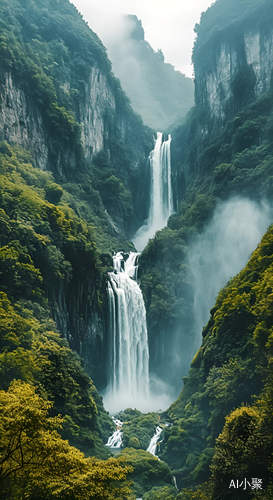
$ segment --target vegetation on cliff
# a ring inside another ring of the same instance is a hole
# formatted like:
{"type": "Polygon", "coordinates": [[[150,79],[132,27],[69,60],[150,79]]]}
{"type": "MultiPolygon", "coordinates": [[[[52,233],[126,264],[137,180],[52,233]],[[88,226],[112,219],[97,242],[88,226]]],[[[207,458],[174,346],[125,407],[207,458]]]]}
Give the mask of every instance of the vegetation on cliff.
{"type": "MultiPolygon", "coordinates": [[[[124,441],[127,447],[118,459],[109,459],[104,443],[114,427],[92,382],[84,371],[81,361],[57,331],[55,319],[73,347],[82,353],[87,311],[103,311],[105,272],[108,268],[110,252],[122,244],[123,249],[130,248],[116,228],[117,222],[128,234],[145,215],[147,206],[143,197],[149,184],[148,176],[139,185],[138,154],[133,144],[136,136],[140,137],[142,154],[150,149],[151,134],[132,112],[119,84],[113,77],[103,46],[68,1],[2,0],[0,4],[0,74],[10,73],[35,110],[40,112],[50,141],[50,165],[53,175],[33,167],[30,154],[3,141],[0,146],[0,486],[6,498],[64,498],[129,498],[140,494],[145,499],[167,498],[228,500],[230,479],[262,478],[265,498],[272,498],[272,311],[273,229],[269,230],[244,270],[221,291],[204,332],[203,344],[193,361],[181,395],[167,413],[173,425],[165,428],[161,456],[170,466],[144,451],[157,423],[157,415],[140,416],[137,412],[125,412],[124,441]],[[97,65],[108,79],[120,111],[119,119],[126,112],[130,130],[126,147],[111,113],[104,117],[108,127],[105,150],[89,161],[84,157],[79,118],[79,109],[90,69],[97,65]],[[176,495],[170,465],[184,489],[176,495]],[[129,491],[126,476],[133,481],[133,494],[129,491]]],[[[191,239],[205,227],[219,201],[240,193],[258,200],[273,196],[273,118],[272,95],[271,91],[235,115],[218,134],[209,134],[199,126],[209,118],[199,109],[194,109],[185,125],[174,132],[174,159],[177,166],[177,214],[171,217],[168,227],[156,235],[143,252],[141,278],[147,307],[152,357],[158,342],[163,343],[164,332],[176,331],[182,323],[187,326],[185,338],[192,333],[192,286],[185,260],[191,239]]],[[[90,349],[91,367],[103,371],[107,362],[104,346],[100,349],[90,349]]],[[[234,84],[234,95],[242,96],[249,77],[241,72],[234,84]]],[[[164,342],[170,344],[178,339],[165,335],[164,342]]],[[[99,335],[94,335],[96,344],[101,346],[99,335]]],[[[254,500],[260,496],[253,491],[254,500]]]]}
{"type": "MultiPolygon", "coordinates": [[[[232,479],[242,480],[247,477],[251,484],[253,477],[262,479],[263,491],[268,499],[272,493],[272,364],[272,319],[273,228],[271,227],[254,253],[246,267],[220,293],[208,324],[203,332],[203,343],[192,363],[190,373],[184,380],[184,387],[178,399],[171,407],[168,412],[174,423],[171,428],[166,429],[162,457],[176,469],[177,475],[185,486],[207,481],[210,476],[209,495],[205,495],[206,487],[203,488],[204,498],[222,499],[231,498],[229,486],[232,479]]],[[[196,498],[185,491],[180,498],[196,498]]],[[[245,498],[245,492],[235,491],[239,498],[245,498]]],[[[252,498],[256,498],[254,490],[252,498]]]]}
{"type": "Polygon", "coordinates": [[[130,491],[125,481],[126,475],[131,469],[125,466],[122,460],[111,459],[104,461],[93,458],[87,458],[77,449],[70,446],[68,442],[62,439],[59,433],[63,420],[60,416],[51,417],[49,413],[53,404],[39,396],[32,384],[14,380],[7,391],[0,390],[0,482],[2,498],[22,499],[26,497],[33,500],[38,498],[49,499],[74,499],[93,498],[99,500],[128,498],[130,491]]]}
{"type": "MultiPolygon", "coordinates": [[[[164,343],[164,332],[171,332],[175,337],[175,332],[180,331],[180,340],[185,343],[193,334],[193,324],[192,317],[193,297],[192,278],[187,259],[189,249],[194,238],[204,230],[219,203],[237,196],[257,201],[266,200],[270,203],[273,196],[273,154],[272,127],[273,107],[272,92],[269,92],[247,107],[228,122],[223,130],[201,141],[199,133],[200,122],[197,108],[192,114],[186,125],[174,132],[173,164],[177,170],[176,189],[184,194],[177,207],[177,212],[169,220],[168,227],[158,233],[148,244],[141,257],[140,277],[146,305],[151,346],[156,345],[151,350],[152,367],[157,363],[153,359],[158,337],[162,334],[160,338],[164,343]],[[181,323],[184,327],[185,333],[181,332],[181,323]],[[187,187],[185,190],[185,175],[187,179],[187,187]]],[[[186,372],[188,359],[183,367],[181,362],[181,372],[186,372]]],[[[170,345],[171,335],[165,341],[170,345]]],[[[169,375],[166,368],[167,380],[169,375]]],[[[176,336],[175,341],[180,342],[176,336]]]]}
{"type": "MultiPolygon", "coordinates": [[[[136,188],[152,142],[151,132],[143,126],[141,119],[134,114],[118,82],[111,73],[111,67],[102,44],[68,0],[37,2],[27,0],[23,2],[1,0],[0,5],[0,39],[1,105],[7,109],[11,106],[9,91],[22,96],[28,113],[34,117],[33,130],[27,130],[27,123],[22,119],[18,125],[26,134],[30,132],[29,151],[22,150],[16,143],[1,142],[0,147],[0,404],[1,415],[0,472],[1,491],[6,498],[92,498],[129,498],[130,492],[125,479],[129,469],[124,460],[108,459],[109,452],[104,445],[114,426],[92,381],[84,371],[83,362],[68,345],[81,352],[83,342],[89,334],[85,356],[88,360],[88,370],[104,385],[106,375],[106,353],[102,347],[103,323],[93,332],[87,320],[102,322],[105,294],[105,273],[111,264],[111,253],[116,249],[131,247],[123,234],[143,219],[145,204],[142,200],[145,190],[136,188]],[[84,149],[80,108],[89,99],[86,94],[92,68],[97,68],[105,78],[118,111],[104,116],[105,133],[103,150],[95,156],[84,149]],[[35,168],[35,144],[37,140],[45,141],[49,153],[46,172],[35,168]],[[133,205],[141,204],[133,221],[133,205]],[[7,90],[7,80],[15,87],[7,90]]],[[[3,116],[1,139],[9,139],[9,125],[3,116]]],[[[142,182],[148,186],[145,175],[142,182]]]]}
{"type": "Polygon", "coordinates": [[[124,411],[120,412],[118,416],[123,423],[122,431],[123,433],[123,447],[133,448],[146,450],[155,431],[155,429],[159,422],[159,415],[155,413],[151,413],[143,414],[138,410],[134,409],[127,409],[124,411]]]}
{"type": "MultiPolygon", "coordinates": [[[[272,249],[272,227],[245,269],[221,292],[211,313],[211,319],[203,332],[204,338],[202,346],[192,362],[189,376],[185,377],[183,390],[176,403],[172,405],[168,413],[174,425],[165,430],[160,455],[170,466],[183,490],[176,497],[180,499],[215,499],[272,497],[272,406],[272,317],[271,313],[272,249]],[[252,478],[262,478],[264,492],[258,493],[249,486],[247,491],[228,489],[232,479],[244,481],[245,477],[251,484],[252,478]]],[[[141,257],[141,281],[147,308],[151,350],[152,370],[160,363],[160,370],[166,380],[174,381],[167,368],[171,362],[165,354],[160,358],[154,356],[159,339],[169,346],[172,342],[181,353],[180,372],[186,374],[188,361],[184,356],[194,333],[193,322],[194,292],[188,257],[192,242],[206,227],[220,204],[233,197],[242,197],[258,202],[265,201],[272,207],[273,149],[272,123],[273,111],[273,98],[272,89],[257,98],[250,88],[253,82],[242,67],[235,80],[231,82],[234,100],[229,120],[224,122],[222,129],[206,109],[196,106],[189,115],[185,124],[173,131],[172,159],[175,169],[174,180],[177,202],[177,213],[170,218],[168,226],[149,242],[141,257]]],[[[262,31],[270,28],[272,5],[267,2],[237,2],[231,10],[230,2],[218,0],[203,18],[195,48],[194,59],[202,78],[202,65],[215,64],[224,29],[231,30],[227,36],[234,36],[235,25],[240,26],[241,37],[244,17],[249,16],[262,31]],[[218,11],[221,19],[216,28],[215,20],[218,11]],[[225,8],[229,15],[222,17],[225,8]],[[211,47],[205,44],[212,39],[211,47]],[[248,3],[249,10],[243,8],[248,3]]]]}
{"type": "Polygon", "coordinates": [[[102,401],[90,378],[84,372],[81,361],[57,332],[50,306],[50,299],[56,288],[75,287],[75,280],[88,280],[94,283],[97,296],[92,298],[97,302],[97,308],[101,307],[102,295],[103,271],[92,235],[94,230],[76,216],[62,198],[67,196],[60,186],[52,182],[51,175],[34,168],[28,161],[28,156],[25,152],[2,143],[0,157],[0,201],[1,205],[0,222],[0,275],[1,279],[0,310],[0,479],[3,498],[38,498],[42,492],[43,498],[119,498],[130,495],[127,484],[124,480],[129,469],[125,467],[124,461],[112,459],[105,461],[87,458],[80,451],[106,459],[109,453],[103,445],[113,428],[112,421],[103,409],[102,401]]]}
{"type": "MultiPolygon", "coordinates": [[[[13,378],[24,378],[24,373],[35,381],[37,376],[31,373],[36,370],[39,354],[47,359],[45,369],[37,368],[51,399],[56,401],[57,410],[63,411],[66,406],[71,418],[71,428],[75,428],[75,436],[82,433],[78,422],[73,423],[71,411],[77,400],[76,395],[80,387],[83,392],[77,404],[80,406],[88,403],[89,382],[81,367],[79,361],[71,352],[66,343],[55,333],[42,341],[39,336],[55,330],[52,305],[54,303],[56,290],[62,290],[64,297],[67,289],[75,290],[85,282],[94,284],[95,294],[89,296],[90,305],[95,304],[98,310],[102,305],[104,285],[103,267],[100,262],[93,236],[95,230],[75,215],[73,211],[65,202],[60,200],[58,205],[54,204],[46,199],[66,197],[65,192],[53,180],[49,173],[39,171],[31,165],[25,152],[2,143],[0,150],[0,201],[1,205],[0,218],[0,268],[2,303],[1,383],[6,389],[13,378]],[[75,389],[68,388],[68,379],[75,385],[75,389]]],[[[101,408],[100,398],[96,394],[96,403],[101,408]]],[[[86,413],[92,415],[96,410],[90,408],[86,413]]],[[[78,412],[75,407],[73,411],[76,417],[78,412]]]]}
{"type": "Polygon", "coordinates": [[[232,36],[238,29],[238,25],[243,27],[244,31],[250,25],[253,29],[253,26],[263,28],[270,23],[270,18],[272,14],[270,0],[231,0],[228,2],[225,0],[216,0],[206,11],[202,13],[200,23],[195,26],[195,31],[198,35],[194,47],[193,58],[196,63],[196,57],[201,63],[199,51],[205,56],[204,48],[210,49],[209,58],[214,45],[223,37],[232,36]]]}
{"type": "MultiPolygon", "coordinates": [[[[38,121],[37,130],[43,134],[48,150],[47,168],[53,171],[56,181],[65,185],[66,190],[76,195],[74,201],[79,214],[90,221],[97,219],[106,236],[103,243],[107,246],[107,237],[125,240],[124,233],[132,232],[142,223],[147,211],[147,202],[145,196],[149,181],[146,172],[146,162],[153,143],[152,131],[144,126],[140,117],[134,113],[119,81],[113,75],[105,49],[95,33],[90,29],[76,9],[68,0],[36,2],[29,0],[22,2],[18,0],[0,0],[0,71],[1,75],[0,96],[4,95],[5,77],[10,74],[17,88],[23,91],[26,103],[38,121]],[[89,134],[82,121],[90,115],[96,122],[89,124],[96,142],[97,135],[102,143],[100,152],[93,145],[87,150],[85,133],[89,134]],[[102,80],[101,92],[106,95],[101,99],[90,91],[90,81],[93,69],[98,72],[97,78],[102,80]],[[111,216],[105,214],[105,208],[111,216]],[[111,217],[118,227],[112,222],[111,217]]],[[[0,138],[8,140],[7,127],[3,127],[0,138]]],[[[34,150],[37,138],[32,137],[34,150]]]]}
{"type": "Polygon", "coordinates": [[[132,489],[137,498],[140,497],[154,488],[172,488],[172,474],[167,464],[150,454],[150,453],[143,450],[138,450],[131,448],[125,448],[121,453],[120,458],[133,469],[128,473],[128,480],[133,481],[132,485],[132,489]]]}

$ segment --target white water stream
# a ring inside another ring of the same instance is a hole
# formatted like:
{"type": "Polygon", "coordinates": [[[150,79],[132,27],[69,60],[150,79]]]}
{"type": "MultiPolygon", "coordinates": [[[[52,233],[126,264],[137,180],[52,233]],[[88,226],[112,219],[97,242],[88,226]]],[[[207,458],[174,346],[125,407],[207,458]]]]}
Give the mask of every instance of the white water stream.
{"type": "Polygon", "coordinates": [[[170,134],[165,142],[163,139],[163,134],[158,131],[154,149],[150,155],[151,177],[150,207],[147,221],[137,232],[133,240],[135,247],[140,251],[142,251],[150,238],[154,236],[156,232],[166,226],[168,219],[173,212],[173,198],[171,180],[171,138],[170,134]]]}
{"type": "Polygon", "coordinates": [[[114,432],[108,439],[106,446],[110,448],[119,449],[122,447],[122,430],[123,422],[120,421],[120,420],[113,417],[113,420],[116,426],[116,430],[114,432]]]}
{"type": "Polygon", "coordinates": [[[157,456],[156,453],[158,442],[161,434],[163,430],[160,426],[156,426],[156,431],[150,442],[150,443],[147,449],[147,452],[151,453],[153,456],[157,456]]]}

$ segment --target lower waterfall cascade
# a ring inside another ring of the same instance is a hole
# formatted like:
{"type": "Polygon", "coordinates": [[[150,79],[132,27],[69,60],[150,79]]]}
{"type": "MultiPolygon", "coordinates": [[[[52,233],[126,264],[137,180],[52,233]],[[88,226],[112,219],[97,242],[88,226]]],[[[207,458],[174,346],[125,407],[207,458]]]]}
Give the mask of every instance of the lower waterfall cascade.
{"type": "Polygon", "coordinates": [[[129,407],[135,407],[137,403],[139,409],[149,408],[149,353],[145,306],[141,290],[136,280],[138,252],[131,252],[126,259],[121,251],[113,257],[114,271],[109,273],[108,291],[111,340],[112,344],[110,366],[111,364],[111,377],[108,391],[105,396],[105,404],[112,412],[129,407]]]}

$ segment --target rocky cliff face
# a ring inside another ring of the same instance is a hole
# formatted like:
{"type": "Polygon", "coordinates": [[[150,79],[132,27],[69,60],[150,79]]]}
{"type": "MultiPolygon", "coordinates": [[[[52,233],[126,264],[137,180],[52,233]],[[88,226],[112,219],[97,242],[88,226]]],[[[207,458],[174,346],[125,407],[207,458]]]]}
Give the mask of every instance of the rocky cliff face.
{"type": "Polygon", "coordinates": [[[80,356],[88,373],[93,376],[96,387],[101,388],[106,386],[108,371],[108,366],[106,353],[108,352],[107,343],[107,325],[108,321],[107,306],[107,299],[106,294],[103,298],[103,305],[98,303],[98,290],[95,289],[92,282],[87,280],[81,283],[75,280],[66,287],[61,285],[53,291],[50,297],[50,302],[52,315],[60,332],[62,332],[72,349],[76,351],[80,356]]]}
{"type": "MultiPolygon", "coordinates": [[[[120,215],[115,219],[115,213],[111,214],[111,207],[105,207],[123,231],[134,231],[143,222],[147,209],[144,200],[149,188],[146,176],[147,159],[153,144],[152,131],[144,127],[139,116],[134,113],[118,81],[111,72],[111,66],[102,43],[83,21],[73,5],[64,0],[58,2],[55,13],[51,0],[47,0],[41,15],[40,6],[30,3],[31,10],[15,0],[10,33],[3,28],[0,32],[1,37],[0,44],[1,59],[0,70],[0,139],[20,146],[31,152],[36,166],[44,170],[52,170],[58,182],[78,182],[77,173],[85,165],[90,171],[97,155],[103,153],[114,175],[120,179],[132,197],[132,208],[133,216],[129,225],[125,215],[120,215]],[[44,21],[40,27],[40,15],[44,21]],[[133,187],[129,182],[133,176],[133,187]]],[[[3,18],[9,14],[9,4],[5,1],[1,6],[1,14],[3,18]]]]}
{"type": "Polygon", "coordinates": [[[90,75],[84,87],[84,99],[81,100],[79,104],[79,113],[80,123],[82,124],[81,137],[86,157],[92,158],[92,155],[101,152],[105,147],[105,140],[109,134],[109,130],[107,130],[106,116],[106,112],[114,114],[117,112],[117,107],[115,98],[105,75],[96,67],[91,69],[90,75]]]}
{"type": "Polygon", "coordinates": [[[0,134],[1,140],[6,140],[12,144],[16,144],[27,150],[32,152],[35,164],[44,171],[48,166],[48,159],[49,153],[48,148],[46,131],[44,125],[44,121],[41,112],[36,108],[31,106],[24,91],[16,85],[12,73],[5,73],[1,75],[1,95],[0,118],[0,134]]]}
{"type": "MultiPolygon", "coordinates": [[[[112,80],[95,65],[90,70],[89,75],[83,85],[83,94],[74,110],[81,130],[81,143],[85,161],[91,161],[99,152],[104,152],[115,165],[115,158],[112,153],[113,145],[118,142],[125,148],[134,161],[134,168],[138,170],[140,178],[146,168],[146,162],[152,143],[152,133],[146,144],[144,139],[134,134],[134,126],[139,126],[139,120],[130,109],[122,109],[122,105],[115,94],[112,80]],[[135,139],[135,151],[132,151],[133,141],[135,139]]],[[[0,140],[5,140],[10,143],[18,145],[32,153],[34,164],[42,170],[52,170],[61,180],[71,175],[77,164],[77,158],[75,152],[75,144],[71,143],[64,151],[59,151],[57,155],[55,147],[58,139],[48,128],[42,111],[20,85],[12,72],[4,72],[1,76],[0,93],[1,97],[0,114],[0,140]]],[[[65,88],[65,92],[70,92],[71,84],[67,82],[65,88]]],[[[125,171],[124,176],[128,176],[125,171]]]]}
{"type": "MultiPolygon", "coordinates": [[[[273,18],[272,5],[267,1],[261,2],[258,6],[253,3],[252,8],[243,11],[238,18],[233,18],[227,27],[228,22],[216,29],[209,31],[210,23],[225,2],[218,1],[203,17],[203,22],[197,30],[199,34],[196,43],[193,57],[195,68],[195,89],[196,105],[205,110],[210,117],[220,123],[224,123],[225,119],[230,118],[247,103],[269,90],[272,83],[273,57],[273,30],[269,20],[273,18]]],[[[224,10],[223,17],[228,17],[224,10]]]]}

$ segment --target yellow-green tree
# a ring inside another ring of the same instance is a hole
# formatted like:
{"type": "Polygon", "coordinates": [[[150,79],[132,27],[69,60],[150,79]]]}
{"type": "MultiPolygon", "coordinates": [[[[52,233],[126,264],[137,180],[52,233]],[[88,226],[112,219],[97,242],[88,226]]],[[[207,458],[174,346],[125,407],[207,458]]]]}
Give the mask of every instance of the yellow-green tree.
{"type": "Polygon", "coordinates": [[[0,391],[0,489],[4,498],[18,500],[29,499],[33,500],[44,499],[85,500],[94,498],[98,500],[117,499],[123,500],[130,497],[130,491],[125,480],[129,469],[122,460],[112,459],[104,461],[93,458],[86,458],[82,453],[60,437],[58,430],[62,424],[62,419],[58,417],[50,417],[49,412],[52,405],[49,401],[43,400],[35,391],[34,387],[22,381],[14,381],[7,391],[0,391]]]}

